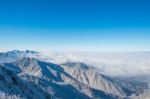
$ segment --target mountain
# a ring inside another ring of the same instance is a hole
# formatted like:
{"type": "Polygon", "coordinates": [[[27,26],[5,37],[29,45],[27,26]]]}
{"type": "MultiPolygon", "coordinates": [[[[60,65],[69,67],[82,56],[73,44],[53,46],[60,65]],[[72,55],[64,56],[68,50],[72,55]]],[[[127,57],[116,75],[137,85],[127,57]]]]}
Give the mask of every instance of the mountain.
{"type": "Polygon", "coordinates": [[[2,52],[0,54],[0,63],[6,63],[16,61],[18,59],[20,59],[24,57],[39,57],[40,53],[41,52],[39,52],[28,50],[23,51],[13,50],[14,51],[2,52]]]}
{"type": "Polygon", "coordinates": [[[45,99],[48,98],[50,99],[51,95],[44,91],[40,87],[33,83],[26,80],[24,80],[17,75],[10,69],[9,69],[3,65],[0,65],[0,99],[32,99],[30,98],[35,99],[43,99],[41,98],[45,99]]]}
{"type": "MultiPolygon", "coordinates": [[[[125,94],[122,94],[118,88],[114,86],[110,79],[101,76],[101,78],[96,78],[99,79],[106,84],[104,85],[111,85],[106,87],[110,89],[110,90],[117,91],[113,93],[107,90],[103,89],[103,85],[101,85],[101,90],[100,88],[100,84],[98,89],[95,88],[78,79],[64,70],[64,68],[60,65],[58,65],[51,63],[40,61],[36,59],[32,58],[23,58],[14,62],[1,64],[0,68],[2,69],[1,77],[4,78],[4,76],[7,80],[7,77],[11,80],[13,81],[9,84],[9,82],[1,80],[1,82],[5,87],[8,84],[13,86],[9,88],[6,87],[2,90],[3,87],[1,87],[1,91],[5,93],[5,91],[9,91],[8,96],[15,95],[20,98],[23,97],[28,99],[30,97],[34,99],[44,99],[40,97],[44,96],[42,95],[46,96],[45,99],[50,99],[49,97],[59,98],[64,99],[71,99],[69,98],[76,99],[91,99],[95,98],[102,99],[115,99],[123,96],[125,94]],[[27,87],[28,88],[28,87],[32,89],[31,91],[33,95],[33,97],[29,93],[25,93],[22,91],[29,90],[31,89],[23,89],[27,87]],[[39,93],[41,93],[39,98],[37,98],[35,92],[38,90],[39,93]],[[9,73],[9,72],[13,73],[8,76],[6,73],[10,74],[9,73]],[[21,91],[17,92],[20,88],[21,91]],[[18,88],[16,88],[12,87],[14,86],[18,88]],[[27,82],[28,83],[23,83],[23,82],[27,82]],[[30,86],[34,86],[35,87],[30,87],[30,86]],[[14,78],[15,76],[15,80],[13,80],[14,78]],[[15,89],[19,88],[18,90],[15,89]],[[11,88],[12,90],[9,89],[11,88]]],[[[83,70],[84,71],[86,69],[81,66],[82,67],[78,67],[81,71],[83,70]]],[[[93,82],[90,80],[96,80],[94,79],[89,79],[89,82],[93,82]]]]}
{"type": "MultiPolygon", "coordinates": [[[[148,90],[149,86],[148,87],[149,81],[149,75],[143,76],[134,76],[136,77],[126,75],[122,76],[123,75],[117,76],[110,76],[103,72],[107,68],[100,68],[94,67],[90,64],[88,64],[90,58],[84,62],[81,58],[77,58],[81,61],[73,61],[77,59],[73,56],[67,56],[67,59],[64,55],[56,54],[47,55],[40,52],[26,50],[22,51],[13,50],[15,51],[4,52],[0,53],[0,90],[0,96],[5,99],[13,99],[11,98],[18,99],[23,98],[28,99],[32,98],[33,99],[52,99],[50,98],[59,99],[96,99],[94,98],[103,99],[135,99],[135,95],[140,97],[143,93],[149,93],[147,91],[143,92],[143,90],[148,90]],[[39,96],[35,94],[37,90],[39,92],[39,96]],[[61,59],[64,58],[63,62],[61,59]]],[[[103,64],[106,67],[110,69],[109,71],[119,69],[116,67],[110,67],[103,64]]],[[[94,57],[91,57],[91,61],[92,59],[94,57]]],[[[108,63],[110,61],[108,58],[108,63]]]]}
{"type": "Polygon", "coordinates": [[[69,62],[62,64],[62,66],[66,72],[68,72],[72,77],[85,84],[88,85],[93,88],[99,90],[101,90],[108,93],[114,94],[120,96],[125,96],[126,94],[121,87],[117,86],[116,82],[115,84],[114,81],[112,79],[99,73],[95,68],[87,65],[83,63],[69,62]]]}

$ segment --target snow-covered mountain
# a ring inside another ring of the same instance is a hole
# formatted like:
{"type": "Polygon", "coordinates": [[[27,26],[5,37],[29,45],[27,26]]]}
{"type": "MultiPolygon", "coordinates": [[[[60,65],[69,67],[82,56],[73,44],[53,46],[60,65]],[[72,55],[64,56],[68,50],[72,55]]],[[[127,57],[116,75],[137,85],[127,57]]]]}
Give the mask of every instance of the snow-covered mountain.
{"type": "Polygon", "coordinates": [[[12,50],[14,51],[2,52],[0,54],[0,63],[4,63],[16,61],[18,59],[25,57],[39,57],[40,53],[41,52],[32,51],[28,50],[22,51],[16,50],[12,50]]]}
{"type": "Polygon", "coordinates": [[[99,73],[96,69],[87,65],[83,63],[78,63],[68,62],[66,63],[65,63],[61,65],[64,69],[67,72],[74,78],[83,83],[90,86],[91,87],[98,90],[101,90],[108,93],[115,94],[121,96],[123,95],[124,97],[126,94],[121,87],[117,86],[116,83],[114,83],[112,79],[99,73]]]}
{"type": "Polygon", "coordinates": [[[15,69],[11,68],[8,68],[2,64],[1,66],[0,64],[0,99],[25,99],[23,98],[28,99],[32,99],[30,98],[35,99],[46,99],[46,97],[50,98],[51,96],[51,95],[44,91],[40,87],[33,83],[27,80],[23,80],[22,78],[17,75],[16,74],[15,69]]]}
{"type": "MultiPolygon", "coordinates": [[[[86,59],[81,57],[75,58],[77,56],[68,56],[66,53],[66,57],[61,54],[45,54],[40,52],[25,50],[27,51],[20,51],[14,50],[16,51],[12,51],[0,53],[0,96],[5,99],[15,99],[19,98],[32,99],[52,99],[50,98],[57,99],[99,99],[134,99],[138,95],[142,95],[143,90],[148,90],[148,80],[144,81],[150,76],[143,76],[141,81],[139,76],[135,77],[131,76],[132,77],[126,76],[109,76],[104,73],[105,68],[98,68],[94,66],[98,63],[92,65],[88,57],[87,58],[87,62],[85,61],[86,59]],[[60,60],[64,57],[64,60],[60,60]],[[35,93],[38,91],[40,93],[35,93]]],[[[145,62],[145,57],[148,58],[146,55],[143,59],[145,62]]],[[[111,65],[110,68],[115,70],[117,68],[111,68],[111,65]]],[[[110,61],[108,57],[108,63],[110,61]]],[[[134,60],[139,59],[138,57],[134,60]]],[[[119,57],[121,56],[116,56],[119,57]]],[[[91,59],[92,61],[92,56],[91,59]]]]}
{"type": "MultiPolygon", "coordinates": [[[[89,84],[80,80],[68,72],[65,71],[63,66],[45,62],[32,58],[25,58],[9,63],[5,63],[0,66],[1,72],[1,79],[0,83],[2,83],[3,87],[1,85],[1,92],[6,93],[4,92],[8,91],[10,92],[5,94],[10,98],[12,94],[14,97],[27,98],[32,97],[30,98],[37,99],[43,99],[44,98],[40,98],[44,95],[46,99],[50,99],[50,97],[65,99],[71,99],[69,98],[76,99],[91,99],[95,98],[102,99],[114,99],[125,96],[126,94],[121,88],[121,87],[115,85],[111,79],[95,72],[95,71],[91,70],[91,71],[93,75],[93,79],[85,78],[84,77],[87,77],[89,75],[83,77],[83,78],[84,79],[89,79],[89,84]],[[41,90],[41,92],[40,97],[36,96],[37,93],[33,93],[37,91],[38,90],[39,94],[41,90]],[[29,89],[30,93],[24,93],[24,91],[28,91],[29,89]],[[98,88],[96,88],[96,85],[94,87],[94,84],[98,85],[98,88]],[[5,89],[2,88],[6,85],[5,89]],[[93,82],[93,85],[89,85],[92,83],[93,82]],[[32,88],[32,90],[27,88],[32,88]],[[30,92],[31,93],[33,94],[31,96],[30,92]]],[[[75,72],[79,74],[77,75],[82,75],[81,72],[85,72],[85,68],[82,66],[77,68],[80,69],[80,72],[75,72]]],[[[88,71],[90,72],[90,68],[88,71]]]]}

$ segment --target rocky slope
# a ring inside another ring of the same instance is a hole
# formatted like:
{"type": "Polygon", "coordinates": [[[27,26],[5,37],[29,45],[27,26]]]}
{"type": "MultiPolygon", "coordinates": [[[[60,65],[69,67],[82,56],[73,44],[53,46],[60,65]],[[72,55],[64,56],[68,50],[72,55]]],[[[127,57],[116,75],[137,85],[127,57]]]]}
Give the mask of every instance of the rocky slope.
{"type": "Polygon", "coordinates": [[[69,62],[62,64],[62,66],[66,72],[68,72],[72,77],[85,84],[90,86],[90,87],[94,88],[98,90],[101,90],[108,93],[114,94],[120,96],[125,96],[126,94],[120,86],[119,86],[115,83],[114,82],[112,79],[99,73],[100,72],[96,71],[96,69],[83,63],[78,63],[69,62]]]}

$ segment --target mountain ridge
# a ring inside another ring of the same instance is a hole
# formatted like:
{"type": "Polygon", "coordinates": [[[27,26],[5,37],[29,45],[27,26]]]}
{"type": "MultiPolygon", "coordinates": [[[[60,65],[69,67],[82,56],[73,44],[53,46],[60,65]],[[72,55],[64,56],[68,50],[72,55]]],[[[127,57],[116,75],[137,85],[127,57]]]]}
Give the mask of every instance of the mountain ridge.
{"type": "MultiPolygon", "coordinates": [[[[53,82],[57,83],[56,85],[60,83],[70,85],[74,88],[80,92],[77,93],[81,93],[86,95],[85,96],[93,98],[92,97],[98,98],[105,97],[117,97],[117,95],[113,94],[116,96],[110,95],[113,93],[107,93],[107,90],[105,93],[103,90],[99,90],[88,86],[88,85],[83,83],[72,77],[72,75],[71,75],[64,71],[64,70],[61,66],[54,64],[40,61],[34,58],[23,58],[23,59],[15,61],[16,62],[8,63],[4,63],[4,67],[8,67],[6,66],[12,65],[11,69],[14,66],[18,66],[20,71],[19,75],[18,73],[16,74],[22,77],[26,78],[25,74],[26,75],[28,75],[27,78],[34,78],[35,76],[35,79],[38,80],[36,77],[37,77],[44,80],[45,84],[48,80],[49,83],[53,83],[53,82]],[[95,94],[98,93],[100,94],[95,94]],[[33,67],[34,65],[34,69],[33,67]],[[38,71],[38,75],[37,73],[38,71]],[[36,67],[38,68],[35,68],[36,67]],[[32,71],[29,71],[30,70],[32,71]]],[[[67,89],[70,90],[70,89],[71,88],[67,89]]],[[[33,81],[35,84],[34,80],[33,81]]],[[[54,89],[56,88],[51,88],[54,89]]]]}
{"type": "MultiPolygon", "coordinates": [[[[130,98],[132,99],[131,95],[136,93],[136,94],[140,92],[141,93],[143,89],[147,88],[141,84],[145,84],[143,83],[136,82],[132,80],[128,79],[126,79],[127,81],[122,80],[123,78],[121,79],[110,77],[100,72],[97,68],[85,63],[81,61],[78,62],[74,61],[70,61],[64,62],[60,64],[53,62],[53,59],[47,61],[45,60],[40,52],[28,51],[11,51],[4,53],[0,53],[0,68],[5,68],[5,72],[10,71],[15,74],[15,77],[19,78],[21,82],[30,82],[32,84],[30,86],[34,85],[38,87],[34,89],[36,90],[39,88],[43,91],[47,93],[51,97],[67,99],[70,97],[74,96],[74,98],[81,97],[87,99],[93,98],[108,99],[123,99],[130,98]],[[70,95],[66,95],[66,91],[68,94],[70,91],[70,95]],[[53,93],[54,95],[51,94],[53,93]]],[[[17,97],[20,99],[18,95],[13,97],[17,97]]],[[[2,91],[2,96],[3,94],[7,97],[2,91]]],[[[3,78],[4,76],[5,75],[0,76],[3,78]]],[[[1,84],[2,83],[4,85],[2,80],[1,84]]],[[[19,93],[22,95],[24,94],[19,93]]],[[[29,96],[31,96],[30,93],[29,96]]]]}

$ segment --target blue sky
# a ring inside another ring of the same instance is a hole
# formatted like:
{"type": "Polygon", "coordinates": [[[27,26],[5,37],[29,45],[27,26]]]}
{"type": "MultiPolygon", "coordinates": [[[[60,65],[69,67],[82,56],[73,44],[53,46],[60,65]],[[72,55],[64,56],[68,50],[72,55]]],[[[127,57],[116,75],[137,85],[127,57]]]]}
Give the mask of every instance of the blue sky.
{"type": "Polygon", "coordinates": [[[149,42],[150,44],[150,1],[146,0],[1,0],[0,3],[0,50],[24,49],[39,50],[65,51],[150,51],[149,42]]]}

